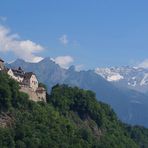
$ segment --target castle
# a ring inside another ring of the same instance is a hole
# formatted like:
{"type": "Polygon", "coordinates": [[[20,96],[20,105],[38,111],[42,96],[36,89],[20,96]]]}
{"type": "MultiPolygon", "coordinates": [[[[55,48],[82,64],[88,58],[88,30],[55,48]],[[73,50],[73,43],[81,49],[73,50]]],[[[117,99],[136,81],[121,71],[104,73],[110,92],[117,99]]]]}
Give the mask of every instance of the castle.
{"type": "Polygon", "coordinates": [[[29,99],[35,101],[42,101],[46,102],[46,92],[45,88],[44,88],[40,86],[39,85],[38,79],[37,79],[36,75],[32,72],[24,72],[21,68],[20,66],[18,69],[15,69],[7,68],[4,66],[4,62],[1,58],[0,61],[0,71],[3,71],[7,73],[10,77],[18,82],[20,87],[20,91],[23,92],[27,93],[29,95],[29,99]]]}

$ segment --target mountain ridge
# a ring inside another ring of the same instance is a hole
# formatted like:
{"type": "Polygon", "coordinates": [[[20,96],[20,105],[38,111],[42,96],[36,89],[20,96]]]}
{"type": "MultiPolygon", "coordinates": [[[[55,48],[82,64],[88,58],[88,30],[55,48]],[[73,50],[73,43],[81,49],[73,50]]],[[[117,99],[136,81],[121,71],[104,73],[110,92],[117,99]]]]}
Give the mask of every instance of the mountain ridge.
{"type": "Polygon", "coordinates": [[[127,66],[125,67],[120,67],[104,68],[96,68],[95,71],[98,75],[100,75],[108,81],[109,81],[116,86],[119,87],[127,88],[135,90],[139,92],[146,93],[148,92],[148,70],[147,68],[133,67],[127,66]]]}
{"type": "Polygon", "coordinates": [[[37,76],[40,82],[45,83],[48,88],[49,93],[51,89],[51,88],[58,83],[61,84],[67,84],[71,86],[77,86],[84,89],[94,91],[99,99],[99,100],[104,102],[110,104],[115,111],[117,113],[121,120],[127,123],[143,125],[148,127],[148,105],[147,96],[144,95],[133,90],[132,91],[128,89],[128,92],[126,89],[122,89],[118,88],[113,84],[109,82],[102,77],[97,74],[92,70],[83,71],[79,71],[79,72],[74,70],[74,67],[70,67],[69,69],[64,69],[54,62],[49,58],[44,59],[38,63],[29,63],[21,60],[21,61],[17,60],[17,61],[6,65],[13,68],[21,66],[25,71],[33,71],[37,76]],[[136,102],[140,102],[139,104],[136,102]],[[143,114],[147,114],[146,116],[143,114]]]}

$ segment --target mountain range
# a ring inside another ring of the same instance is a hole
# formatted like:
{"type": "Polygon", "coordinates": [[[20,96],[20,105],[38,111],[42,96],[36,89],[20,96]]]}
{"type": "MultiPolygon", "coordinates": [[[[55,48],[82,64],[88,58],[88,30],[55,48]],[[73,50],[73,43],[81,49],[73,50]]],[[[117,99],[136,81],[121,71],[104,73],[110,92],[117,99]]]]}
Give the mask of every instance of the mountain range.
{"type": "Polygon", "coordinates": [[[128,81],[129,79],[133,80],[135,75],[143,77],[140,74],[140,69],[132,68],[131,67],[131,71],[133,71],[133,74],[129,72],[130,68],[126,67],[119,70],[114,68],[116,70],[114,71],[108,69],[105,70],[101,69],[83,71],[79,71],[79,72],[75,70],[75,66],[72,66],[68,69],[64,69],[62,68],[57,64],[49,58],[46,58],[41,61],[37,63],[30,63],[23,61],[25,60],[18,59],[12,63],[8,64],[6,64],[7,67],[16,68],[21,66],[25,71],[30,71],[34,72],[37,76],[40,82],[41,82],[47,85],[48,90],[50,93],[51,88],[58,83],[59,84],[67,84],[71,86],[77,86],[84,89],[91,90],[95,92],[98,99],[98,100],[109,104],[115,111],[121,120],[127,123],[134,124],[142,125],[148,127],[148,97],[146,93],[146,85],[139,85],[144,84],[144,80],[145,80],[145,84],[146,84],[146,78],[144,79],[142,83],[142,79],[141,77],[141,83],[139,83],[140,81],[138,77],[136,77],[136,82],[137,86],[133,89],[133,81],[128,81]],[[145,91],[141,91],[144,90],[142,88],[138,89],[138,85],[139,86],[145,87],[145,91]],[[132,85],[127,85],[130,83],[132,85]],[[111,71],[111,73],[107,72],[111,71]]]}
{"type": "Polygon", "coordinates": [[[108,81],[115,85],[115,86],[123,88],[127,88],[141,92],[147,94],[148,92],[148,69],[142,68],[134,67],[124,66],[126,67],[121,67],[103,68],[97,68],[96,67],[95,72],[104,78],[108,81]]]}

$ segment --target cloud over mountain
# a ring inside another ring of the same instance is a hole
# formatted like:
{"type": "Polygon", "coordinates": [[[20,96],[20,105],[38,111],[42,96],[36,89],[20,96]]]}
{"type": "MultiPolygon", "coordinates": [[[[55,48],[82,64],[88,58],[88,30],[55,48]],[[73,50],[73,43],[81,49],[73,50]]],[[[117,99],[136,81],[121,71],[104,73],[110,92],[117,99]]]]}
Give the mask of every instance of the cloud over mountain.
{"type": "Polygon", "coordinates": [[[9,29],[4,26],[0,25],[0,52],[12,52],[19,58],[21,58],[27,61],[32,62],[37,62],[43,59],[41,58],[43,57],[37,56],[36,57],[36,53],[37,53],[41,52],[44,48],[40,45],[30,40],[21,40],[18,34],[15,34],[11,33],[10,29],[9,29]]]}
{"type": "Polygon", "coordinates": [[[148,59],[145,59],[145,60],[141,62],[138,66],[138,67],[147,68],[148,68],[148,59]]]}
{"type": "Polygon", "coordinates": [[[60,65],[60,67],[67,69],[74,60],[73,57],[69,56],[59,56],[53,59],[52,57],[52,59],[56,64],[60,65]]]}

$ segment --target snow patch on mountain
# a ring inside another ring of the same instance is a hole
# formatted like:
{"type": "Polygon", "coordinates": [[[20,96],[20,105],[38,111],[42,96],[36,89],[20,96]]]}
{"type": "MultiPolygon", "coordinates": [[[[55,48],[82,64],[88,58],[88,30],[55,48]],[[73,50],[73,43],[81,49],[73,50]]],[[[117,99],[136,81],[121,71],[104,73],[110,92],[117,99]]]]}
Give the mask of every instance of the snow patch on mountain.
{"type": "Polygon", "coordinates": [[[97,68],[95,69],[95,73],[96,73],[100,75],[104,78],[111,82],[112,81],[118,81],[124,78],[123,76],[116,72],[108,68],[103,69],[97,68]]]}
{"type": "Polygon", "coordinates": [[[128,85],[131,86],[135,87],[137,85],[137,81],[133,81],[133,83],[128,82],[128,85]]]}
{"type": "Polygon", "coordinates": [[[95,73],[101,76],[107,80],[108,81],[119,87],[129,88],[143,93],[147,93],[148,91],[148,69],[135,67],[123,66],[124,67],[119,67],[103,68],[97,68],[95,69],[95,73]]]}
{"type": "Polygon", "coordinates": [[[147,73],[143,76],[145,77],[141,80],[140,85],[142,86],[143,85],[147,85],[148,83],[148,73],[147,73]]]}
{"type": "Polygon", "coordinates": [[[122,78],[124,77],[119,74],[115,74],[115,75],[110,76],[106,79],[109,81],[118,81],[122,79],[124,79],[122,78]]]}

